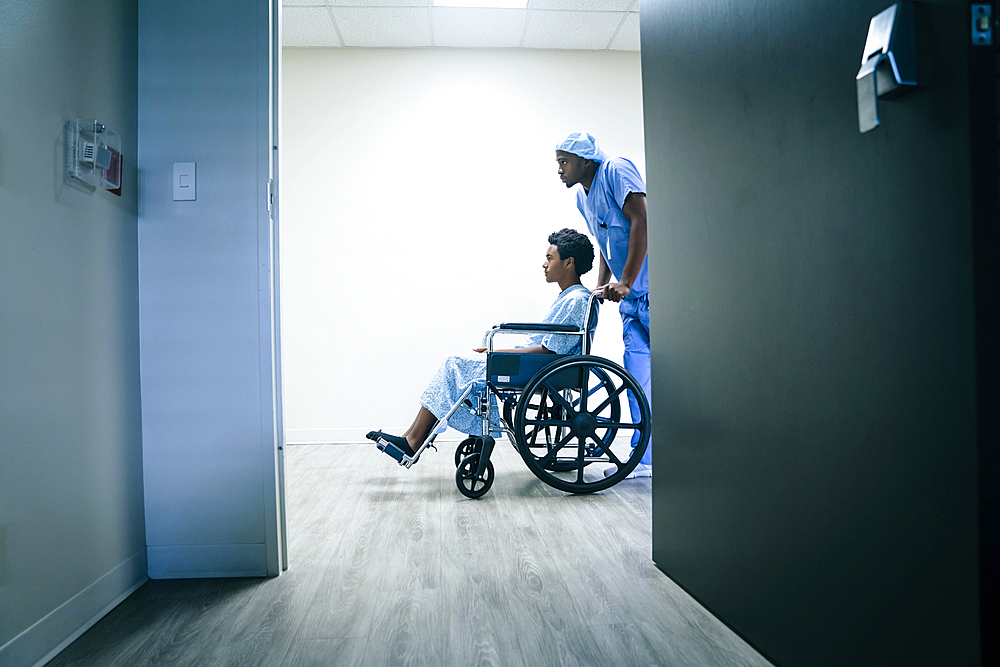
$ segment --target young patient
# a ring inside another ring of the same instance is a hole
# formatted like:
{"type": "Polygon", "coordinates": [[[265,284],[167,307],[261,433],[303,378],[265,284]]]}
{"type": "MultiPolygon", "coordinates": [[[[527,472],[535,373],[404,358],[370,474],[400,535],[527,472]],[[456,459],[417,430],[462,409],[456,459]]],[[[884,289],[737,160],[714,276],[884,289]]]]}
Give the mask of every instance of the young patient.
{"type": "MultiPolygon", "coordinates": [[[[401,436],[390,435],[379,431],[368,432],[367,438],[377,442],[381,438],[395,445],[411,458],[427,437],[437,420],[443,417],[471,384],[477,384],[476,388],[469,398],[473,405],[477,404],[479,392],[485,391],[486,381],[486,348],[475,348],[476,356],[449,356],[442,364],[420,398],[421,405],[412,424],[401,436]]],[[[549,244],[543,265],[546,282],[558,284],[561,290],[544,319],[545,323],[573,325],[578,328],[583,328],[590,291],[581,284],[580,277],[593,267],[594,249],[589,239],[577,231],[566,228],[548,235],[549,244]]],[[[541,334],[530,337],[527,345],[518,347],[514,350],[494,350],[494,352],[508,352],[553,354],[578,354],[581,349],[581,337],[562,334],[541,334]]],[[[482,435],[482,420],[469,410],[459,408],[448,421],[448,426],[470,435],[482,435]]],[[[499,415],[495,400],[491,397],[490,421],[494,437],[500,436],[499,415]]]]}

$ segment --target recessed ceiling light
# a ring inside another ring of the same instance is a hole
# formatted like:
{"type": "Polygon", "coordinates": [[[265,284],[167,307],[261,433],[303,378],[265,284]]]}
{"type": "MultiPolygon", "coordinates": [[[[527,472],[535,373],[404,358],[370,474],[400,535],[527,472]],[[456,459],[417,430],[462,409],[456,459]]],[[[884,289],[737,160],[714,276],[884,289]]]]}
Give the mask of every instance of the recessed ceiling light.
{"type": "Polygon", "coordinates": [[[526,8],[528,0],[434,0],[433,6],[452,7],[479,8],[499,8],[522,9],[526,8]]]}

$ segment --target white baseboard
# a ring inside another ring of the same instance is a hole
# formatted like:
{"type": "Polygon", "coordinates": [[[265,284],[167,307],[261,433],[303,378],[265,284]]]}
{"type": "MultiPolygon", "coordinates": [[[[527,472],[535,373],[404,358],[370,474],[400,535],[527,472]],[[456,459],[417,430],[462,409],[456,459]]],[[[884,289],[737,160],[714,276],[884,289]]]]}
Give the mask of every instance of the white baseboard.
{"type": "Polygon", "coordinates": [[[40,667],[48,662],[147,581],[147,564],[146,549],[142,549],[65,602],[0,648],[0,667],[25,667],[29,665],[40,667]]]}
{"type": "Polygon", "coordinates": [[[254,544],[187,545],[147,546],[149,579],[249,577],[267,577],[265,544],[254,544]]]}
{"type": "MultiPolygon", "coordinates": [[[[364,437],[372,428],[329,428],[285,429],[285,443],[289,445],[312,444],[366,444],[370,442],[364,437]]],[[[468,436],[453,429],[449,429],[438,437],[438,442],[460,441],[468,436]]],[[[407,428],[403,426],[390,426],[381,427],[385,432],[394,433],[401,433],[407,428]]]]}

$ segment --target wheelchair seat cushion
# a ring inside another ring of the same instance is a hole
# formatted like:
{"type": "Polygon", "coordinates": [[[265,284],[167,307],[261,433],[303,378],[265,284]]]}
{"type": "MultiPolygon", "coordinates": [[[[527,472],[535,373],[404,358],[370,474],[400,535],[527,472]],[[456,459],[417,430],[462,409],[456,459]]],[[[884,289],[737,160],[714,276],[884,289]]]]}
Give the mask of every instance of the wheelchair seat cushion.
{"type": "MultiPolygon", "coordinates": [[[[495,387],[499,389],[521,389],[543,368],[557,360],[571,355],[564,355],[537,353],[491,353],[488,359],[488,381],[495,387]]],[[[556,388],[576,387],[581,383],[579,370],[571,369],[559,374],[552,380],[557,384],[556,388]]]]}

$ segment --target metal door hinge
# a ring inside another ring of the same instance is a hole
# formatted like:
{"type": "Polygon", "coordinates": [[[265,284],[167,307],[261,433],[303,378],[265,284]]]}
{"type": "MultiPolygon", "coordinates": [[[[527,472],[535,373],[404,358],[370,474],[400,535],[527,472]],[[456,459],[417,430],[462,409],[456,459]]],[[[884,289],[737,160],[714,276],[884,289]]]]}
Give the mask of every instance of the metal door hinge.
{"type": "Polygon", "coordinates": [[[992,45],[993,41],[993,30],[994,22],[992,16],[992,5],[986,4],[973,4],[971,7],[971,32],[973,45],[992,45]]]}
{"type": "Polygon", "coordinates": [[[267,186],[267,208],[271,218],[275,217],[274,216],[274,189],[273,185],[274,183],[273,179],[269,179],[267,186]]]}

